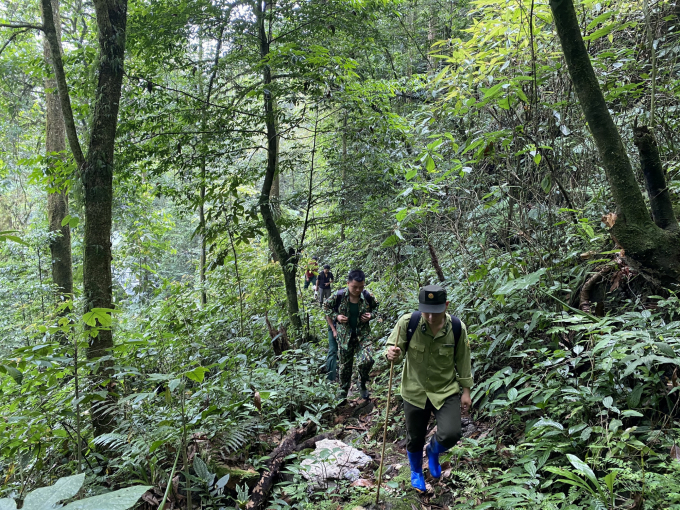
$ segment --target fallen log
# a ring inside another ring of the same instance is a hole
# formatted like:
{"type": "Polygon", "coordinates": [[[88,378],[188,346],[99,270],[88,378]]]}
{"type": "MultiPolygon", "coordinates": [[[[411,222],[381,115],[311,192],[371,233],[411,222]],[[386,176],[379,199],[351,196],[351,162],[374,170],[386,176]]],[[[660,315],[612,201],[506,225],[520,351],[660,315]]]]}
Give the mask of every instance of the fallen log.
{"type": "Polygon", "coordinates": [[[286,457],[294,451],[298,442],[309,434],[313,434],[316,430],[316,425],[312,422],[308,422],[305,426],[298,429],[291,429],[288,433],[270,455],[266,465],[267,466],[253,492],[245,508],[247,510],[259,510],[266,502],[270,491],[278,474],[283,466],[286,457]]]}
{"type": "Polygon", "coordinates": [[[342,430],[335,430],[318,435],[306,440],[298,445],[295,449],[296,453],[309,448],[315,448],[316,443],[324,439],[328,439],[335,438],[342,430]]]}

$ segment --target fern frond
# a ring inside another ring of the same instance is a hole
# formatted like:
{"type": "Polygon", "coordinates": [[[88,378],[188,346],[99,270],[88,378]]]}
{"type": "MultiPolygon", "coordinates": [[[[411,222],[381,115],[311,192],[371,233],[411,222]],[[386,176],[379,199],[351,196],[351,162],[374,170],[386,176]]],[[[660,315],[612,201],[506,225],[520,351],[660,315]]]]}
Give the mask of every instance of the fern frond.
{"type": "Polygon", "coordinates": [[[117,449],[121,449],[127,445],[127,437],[124,435],[116,433],[107,433],[96,437],[93,441],[95,445],[116,450],[117,449]]]}

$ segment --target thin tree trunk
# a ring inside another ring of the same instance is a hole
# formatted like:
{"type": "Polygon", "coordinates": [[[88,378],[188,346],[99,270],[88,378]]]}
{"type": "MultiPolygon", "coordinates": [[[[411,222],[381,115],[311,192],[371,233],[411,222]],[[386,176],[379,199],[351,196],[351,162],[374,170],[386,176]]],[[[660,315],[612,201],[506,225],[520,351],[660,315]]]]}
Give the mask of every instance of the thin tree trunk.
{"type": "Polygon", "coordinates": [[[199,277],[201,289],[201,306],[205,306],[207,302],[207,296],[205,288],[206,278],[206,233],[205,214],[204,210],[205,194],[206,190],[205,185],[205,156],[203,156],[201,160],[201,180],[200,193],[199,216],[201,235],[201,241],[199,267],[199,277]]]}
{"type": "Polygon", "coordinates": [[[434,269],[440,282],[445,282],[445,277],[443,271],[439,262],[438,256],[433,245],[428,238],[427,242],[431,260],[434,269]]]}
{"type": "MultiPolygon", "coordinates": [[[[68,191],[63,189],[48,193],[47,199],[49,231],[53,234],[50,243],[52,278],[57,290],[57,298],[72,296],[73,290],[72,259],[71,250],[71,235],[68,223],[62,226],[63,219],[68,215],[68,191]]],[[[65,138],[65,127],[58,95],[50,91],[58,89],[55,77],[47,77],[44,83],[46,91],[46,136],[45,143],[48,175],[54,176],[50,181],[51,186],[57,187],[61,179],[56,175],[58,168],[64,164],[66,147],[65,138]]],[[[61,39],[61,25],[58,0],[51,0],[53,21],[58,43],[61,39]]],[[[46,36],[43,40],[43,49],[46,62],[52,64],[50,45],[46,36]]]]}
{"type": "MultiPolygon", "coordinates": [[[[294,336],[298,335],[302,329],[302,322],[300,317],[295,278],[297,269],[297,255],[293,249],[286,251],[278,226],[276,223],[270,200],[272,185],[277,172],[278,148],[278,136],[276,125],[274,106],[274,100],[271,90],[272,77],[269,65],[263,65],[264,107],[267,138],[267,164],[259,202],[260,212],[263,218],[272,248],[278,257],[283,274],[286,291],[287,305],[294,336]]],[[[258,24],[258,34],[260,41],[260,55],[263,60],[269,55],[269,36],[266,30],[264,6],[259,0],[255,5],[258,24]]]]}
{"type": "MultiPolygon", "coordinates": [[[[345,110],[343,118],[342,145],[342,163],[341,180],[343,191],[345,188],[347,158],[347,113],[345,110]]],[[[345,214],[344,216],[345,199],[343,194],[340,201],[341,213],[341,229],[340,238],[343,243],[345,240],[345,214]]]]}
{"type": "Polygon", "coordinates": [[[645,180],[651,207],[652,217],[656,225],[663,229],[678,229],[678,223],[673,210],[670,195],[666,183],[664,170],[661,161],[656,141],[651,131],[646,126],[634,127],[634,142],[639,152],[642,170],[645,180]]]}

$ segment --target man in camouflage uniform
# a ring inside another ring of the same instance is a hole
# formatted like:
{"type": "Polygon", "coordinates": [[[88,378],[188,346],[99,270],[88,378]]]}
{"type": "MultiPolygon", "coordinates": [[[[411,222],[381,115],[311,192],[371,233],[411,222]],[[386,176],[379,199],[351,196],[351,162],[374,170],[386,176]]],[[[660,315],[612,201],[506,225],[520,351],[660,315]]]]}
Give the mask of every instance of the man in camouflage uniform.
{"type": "Polygon", "coordinates": [[[352,270],[348,276],[347,287],[336,292],[325,300],[323,306],[327,321],[332,334],[329,334],[329,360],[326,367],[339,350],[340,369],[339,382],[342,398],[346,397],[350,389],[354,355],[358,356],[358,369],[361,385],[361,396],[367,399],[369,395],[367,385],[370,371],[374,363],[372,342],[369,323],[373,316],[372,312],[377,308],[378,304],[373,294],[365,290],[365,274],[360,270],[352,270]]]}

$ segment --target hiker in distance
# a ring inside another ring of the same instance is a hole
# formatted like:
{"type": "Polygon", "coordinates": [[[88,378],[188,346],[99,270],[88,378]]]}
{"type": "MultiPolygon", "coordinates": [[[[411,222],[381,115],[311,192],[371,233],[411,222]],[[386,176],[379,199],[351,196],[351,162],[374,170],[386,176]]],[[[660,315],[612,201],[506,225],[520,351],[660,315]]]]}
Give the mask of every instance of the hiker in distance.
{"type": "Polygon", "coordinates": [[[323,306],[325,300],[331,295],[332,285],[334,280],[334,276],[332,272],[330,272],[330,265],[327,264],[323,266],[323,271],[318,274],[316,285],[316,289],[319,295],[319,303],[323,306]]]}
{"type": "Polygon", "coordinates": [[[305,280],[304,289],[307,290],[311,283],[312,287],[312,290],[316,291],[317,278],[319,270],[318,257],[314,256],[308,261],[306,267],[305,276],[305,280]]]}
{"type": "Polygon", "coordinates": [[[445,289],[439,286],[424,286],[420,291],[418,311],[405,315],[399,319],[387,342],[386,357],[388,361],[397,363],[405,359],[401,385],[401,394],[403,399],[407,437],[407,453],[411,471],[411,485],[422,492],[426,490],[423,468],[423,450],[430,416],[433,412],[437,423],[437,431],[426,448],[430,473],[436,480],[441,476],[440,455],[456,444],[461,437],[461,407],[466,414],[471,406],[470,389],[473,383],[469,342],[465,325],[457,318],[446,313],[449,303],[445,289]]]}
{"type": "Polygon", "coordinates": [[[351,270],[347,278],[347,287],[339,290],[324,301],[323,307],[329,327],[329,350],[326,366],[329,380],[334,380],[339,355],[339,375],[340,397],[343,399],[347,397],[350,388],[354,357],[358,357],[358,370],[360,377],[360,393],[362,398],[367,399],[369,394],[367,385],[370,371],[374,363],[372,342],[369,323],[378,304],[373,294],[364,289],[365,285],[365,274],[360,270],[351,270]]]}

